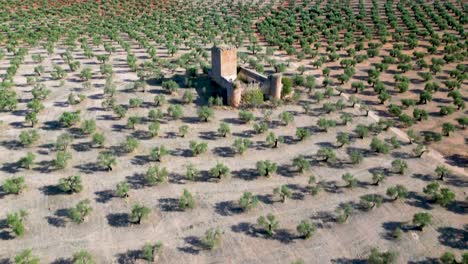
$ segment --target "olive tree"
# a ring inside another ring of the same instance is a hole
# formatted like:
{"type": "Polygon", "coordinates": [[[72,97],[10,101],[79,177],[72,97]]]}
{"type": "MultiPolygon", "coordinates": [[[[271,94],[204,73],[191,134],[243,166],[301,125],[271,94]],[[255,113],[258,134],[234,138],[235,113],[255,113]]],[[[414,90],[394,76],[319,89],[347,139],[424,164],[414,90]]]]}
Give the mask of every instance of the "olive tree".
{"type": "Polygon", "coordinates": [[[81,201],[76,204],[76,206],[68,210],[68,215],[70,219],[76,223],[80,224],[84,222],[86,217],[91,213],[93,209],[92,208],[90,204],[90,200],[86,199],[81,201]]]}
{"type": "Polygon", "coordinates": [[[244,192],[240,199],[239,200],[239,205],[242,209],[244,211],[248,211],[256,207],[259,201],[258,197],[254,195],[250,192],[244,192]]]}
{"type": "Polygon", "coordinates": [[[273,214],[270,213],[265,216],[260,216],[257,220],[257,224],[260,228],[264,229],[268,236],[272,237],[277,229],[279,228],[279,222],[273,214]]]}

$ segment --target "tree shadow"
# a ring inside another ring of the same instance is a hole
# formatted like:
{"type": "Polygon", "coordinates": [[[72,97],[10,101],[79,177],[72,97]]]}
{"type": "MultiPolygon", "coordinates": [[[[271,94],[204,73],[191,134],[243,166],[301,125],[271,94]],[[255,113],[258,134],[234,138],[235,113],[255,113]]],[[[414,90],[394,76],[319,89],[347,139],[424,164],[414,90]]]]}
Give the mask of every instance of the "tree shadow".
{"type": "Polygon", "coordinates": [[[433,209],[433,208],[425,197],[422,196],[415,192],[410,191],[408,194],[408,198],[406,199],[405,203],[411,206],[412,206],[428,210],[433,209]]]}
{"type": "Polygon", "coordinates": [[[231,147],[216,147],[212,149],[212,152],[216,155],[222,157],[234,157],[236,153],[231,147]]]}
{"type": "Polygon", "coordinates": [[[386,222],[382,223],[382,226],[385,231],[382,235],[381,233],[382,238],[386,239],[387,240],[394,241],[397,239],[394,234],[395,230],[397,230],[397,228],[399,228],[403,231],[407,231],[406,227],[404,226],[404,222],[388,221],[390,222],[386,222]]]}
{"type": "Polygon", "coordinates": [[[141,250],[129,250],[124,253],[121,253],[116,255],[117,259],[117,263],[122,264],[132,264],[136,263],[137,259],[141,258],[142,252],[141,250]]]}
{"type": "Polygon", "coordinates": [[[148,155],[137,155],[133,157],[131,161],[131,164],[136,165],[144,165],[150,162],[151,161],[148,155]]]}
{"type": "Polygon", "coordinates": [[[179,204],[179,199],[173,198],[160,198],[159,200],[158,198],[159,206],[160,210],[164,212],[179,212],[183,211],[179,204]]]}
{"type": "Polygon", "coordinates": [[[269,204],[270,205],[274,203],[273,195],[269,194],[264,194],[266,195],[257,195],[258,200],[265,204],[269,204]]]}
{"type": "Polygon", "coordinates": [[[48,224],[58,228],[63,227],[61,228],[66,227],[66,220],[68,217],[68,209],[60,209],[56,210],[53,216],[48,216],[46,217],[48,224]]]}
{"type": "Polygon", "coordinates": [[[129,226],[129,215],[126,213],[111,213],[110,215],[109,213],[106,217],[107,220],[109,225],[113,227],[125,227],[129,226]]]}
{"type": "Polygon", "coordinates": [[[214,140],[218,139],[218,133],[213,131],[203,131],[199,133],[199,138],[205,140],[214,140]]]}
{"type": "Polygon", "coordinates": [[[236,233],[243,233],[252,237],[258,237],[258,234],[255,229],[254,225],[250,224],[252,223],[245,222],[241,222],[239,223],[231,226],[231,230],[236,233]]]}
{"type": "Polygon", "coordinates": [[[53,121],[48,121],[44,122],[42,127],[41,128],[41,129],[46,130],[59,130],[62,128],[62,124],[59,121],[55,120],[51,120],[53,121]]]}
{"type": "Polygon", "coordinates": [[[98,196],[95,198],[96,202],[101,203],[106,203],[110,201],[115,195],[113,190],[106,190],[102,191],[98,191],[94,193],[98,196]]]}
{"type": "Polygon", "coordinates": [[[60,189],[57,185],[48,185],[40,188],[39,189],[43,194],[49,196],[64,195],[65,193],[61,190],[60,189]]]}
{"type": "Polygon", "coordinates": [[[324,229],[328,228],[332,228],[332,223],[335,223],[335,215],[332,213],[328,211],[318,211],[317,213],[310,217],[314,222],[318,229],[319,228],[324,229]]]}
{"type": "Polygon", "coordinates": [[[251,181],[257,179],[258,175],[259,176],[258,172],[254,169],[245,169],[247,168],[231,172],[232,175],[239,178],[247,181],[251,181]]]}
{"type": "Polygon", "coordinates": [[[192,151],[189,149],[188,149],[177,148],[171,151],[170,150],[170,154],[174,156],[187,157],[193,157],[192,151]]]}
{"type": "Polygon", "coordinates": [[[215,212],[222,216],[230,216],[242,213],[243,211],[237,204],[236,202],[232,201],[223,201],[216,203],[214,207],[215,208],[215,212]]]}
{"type": "Polygon", "coordinates": [[[280,164],[282,165],[278,165],[277,172],[278,175],[281,175],[287,177],[293,177],[298,171],[294,169],[291,165],[285,164],[280,164]]]}
{"type": "Polygon", "coordinates": [[[13,263],[10,259],[6,258],[2,258],[1,260],[0,258],[0,264],[13,264],[13,263]]]}
{"type": "Polygon", "coordinates": [[[364,264],[369,263],[365,260],[361,259],[357,259],[341,258],[337,258],[335,259],[331,259],[331,263],[336,264],[364,264]]]}
{"type": "Polygon", "coordinates": [[[466,250],[468,249],[468,225],[464,225],[464,229],[460,229],[452,227],[440,227],[436,229],[439,233],[438,239],[441,244],[449,247],[457,249],[466,250]]]}
{"type": "Polygon", "coordinates": [[[82,143],[72,144],[72,148],[76,151],[79,152],[83,152],[90,151],[92,148],[91,142],[86,142],[82,143]]]}
{"type": "Polygon", "coordinates": [[[133,173],[135,174],[131,176],[127,176],[126,179],[127,183],[129,184],[132,189],[140,189],[145,187],[146,186],[146,182],[144,178],[144,175],[140,173],[133,173]]]}
{"type": "Polygon", "coordinates": [[[408,264],[440,264],[440,262],[439,258],[436,258],[424,257],[424,259],[416,261],[409,261],[408,264]]]}
{"type": "Polygon", "coordinates": [[[7,173],[14,174],[20,171],[20,166],[19,162],[14,162],[8,163],[10,162],[5,162],[1,168],[1,170],[7,173]]]}
{"type": "Polygon", "coordinates": [[[198,237],[193,236],[189,236],[184,238],[184,242],[189,245],[182,247],[178,247],[179,250],[185,253],[191,254],[194,255],[198,255],[203,248],[203,245],[201,241],[198,237]]]}
{"type": "Polygon", "coordinates": [[[83,163],[75,166],[73,167],[77,169],[81,172],[87,174],[91,174],[100,171],[105,171],[100,165],[95,162],[90,162],[86,163],[83,163]]]}
{"type": "Polygon", "coordinates": [[[411,176],[413,178],[419,179],[423,181],[432,182],[434,179],[431,175],[425,174],[416,173],[411,176]]]}
{"type": "Polygon", "coordinates": [[[24,147],[19,141],[15,140],[5,140],[1,142],[0,145],[9,150],[18,150],[24,147]]]}
{"type": "Polygon", "coordinates": [[[47,161],[41,161],[35,164],[35,166],[33,169],[34,171],[38,171],[42,173],[47,173],[51,172],[54,166],[54,162],[53,160],[49,160],[47,161]]]}
{"type": "Polygon", "coordinates": [[[296,236],[288,230],[286,229],[277,229],[273,237],[276,240],[284,244],[289,244],[295,241],[294,240],[294,239],[296,236]]]}

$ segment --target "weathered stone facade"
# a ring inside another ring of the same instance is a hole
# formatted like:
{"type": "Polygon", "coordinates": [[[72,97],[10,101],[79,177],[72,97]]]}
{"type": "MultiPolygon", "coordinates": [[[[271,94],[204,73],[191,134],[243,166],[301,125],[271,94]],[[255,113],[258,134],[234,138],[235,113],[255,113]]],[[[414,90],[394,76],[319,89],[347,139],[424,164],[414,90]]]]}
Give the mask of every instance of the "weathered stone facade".
{"type": "Polygon", "coordinates": [[[252,70],[242,67],[237,67],[237,49],[233,47],[224,47],[213,47],[211,51],[212,59],[212,67],[209,74],[213,80],[224,89],[226,89],[227,101],[230,106],[237,107],[240,105],[242,94],[245,88],[245,85],[256,85],[260,88],[262,92],[270,98],[281,99],[282,83],[282,74],[274,74],[267,76],[258,73],[252,70]]]}

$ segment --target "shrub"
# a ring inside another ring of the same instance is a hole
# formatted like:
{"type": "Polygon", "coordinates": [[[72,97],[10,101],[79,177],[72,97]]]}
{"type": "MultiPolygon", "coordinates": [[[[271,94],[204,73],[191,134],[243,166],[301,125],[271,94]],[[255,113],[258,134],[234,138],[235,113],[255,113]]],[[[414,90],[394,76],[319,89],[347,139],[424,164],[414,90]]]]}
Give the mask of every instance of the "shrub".
{"type": "Polygon", "coordinates": [[[92,212],[92,208],[90,205],[90,201],[87,199],[81,201],[74,207],[70,209],[69,208],[68,214],[69,218],[73,221],[78,224],[83,223],[86,217],[87,216],[92,212]]]}
{"type": "Polygon", "coordinates": [[[280,112],[279,117],[280,119],[284,125],[288,125],[290,122],[294,121],[294,116],[289,112],[285,111],[281,113],[280,112]]]}
{"type": "Polygon", "coordinates": [[[106,152],[100,152],[98,156],[98,164],[102,167],[106,169],[108,171],[112,171],[112,167],[117,164],[117,162],[116,158],[112,153],[106,152]]]}
{"type": "Polygon", "coordinates": [[[356,186],[357,186],[358,181],[357,180],[353,175],[349,173],[346,173],[342,175],[342,178],[347,184],[346,188],[347,187],[352,188],[356,186]]]}
{"type": "Polygon", "coordinates": [[[207,106],[201,106],[203,107],[199,108],[197,112],[198,116],[202,121],[207,122],[211,119],[212,119],[214,115],[214,110],[207,106]]]}
{"type": "Polygon", "coordinates": [[[59,118],[59,122],[63,124],[66,127],[70,127],[80,121],[80,111],[76,111],[76,112],[63,112],[59,118]]]}
{"type": "Polygon", "coordinates": [[[387,154],[390,150],[390,146],[384,142],[375,137],[374,137],[371,142],[370,145],[371,150],[372,150],[378,153],[382,153],[387,154]]]}
{"type": "Polygon", "coordinates": [[[258,197],[253,195],[251,192],[244,192],[239,201],[239,204],[243,211],[248,211],[256,207],[259,201],[258,197]]]}
{"type": "Polygon", "coordinates": [[[150,152],[150,156],[151,160],[160,162],[164,156],[165,156],[169,154],[169,151],[163,146],[159,146],[161,147],[156,147],[151,149],[150,152]]]}
{"type": "Polygon", "coordinates": [[[105,137],[103,133],[94,133],[92,137],[92,144],[97,147],[103,147],[105,141],[105,137]]]}
{"type": "Polygon", "coordinates": [[[120,105],[116,105],[118,106],[114,106],[113,109],[114,113],[120,118],[126,117],[125,116],[127,112],[127,110],[124,106],[120,105]]]}
{"type": "Polygon", "coordinates": [[[310,165],[309,161],[306,160],[304,156],[300,155],[298,156],[296,156],[293,160],[293,166],[297,168],[301,173],[303,173],[309,170],[310,170],[310,165]]]}
{"type": "Polygon", "coordinates": [[[283,186],[278,187],[273,190],[273,193],[274,195],[279,197],[282,203],[284,203],[286,200],[286,198],[290,198],[292,196],[292,192],[291,191],[286,185],[281,185],[283,186]]]}
{"type": "Polygon", "coordinates": [[[184,125],[180,126],[178,130],[179,134],[179,136],[184,137],[188,134],[189,130],[189,126],[187,125],[184,125]]]}
{"type": "Polygon", "coordinates": [[[73,175],[65,178],[61,178],[58,183],[58,187],[61,191],[72,194],[73,193],[78,193],[82,191],[83,187],[82,183],[81,176],[77,175],[73,175]]]}
{"type": "Polygon", "coordinates": [[[244,92],[242,96],[243,103],[249,106],[256,107],[261,105],[264,101],[264,96],[262,92],[259,88],[254,88],[256,89],[250,89],[244,92]]]}
{"type": "Polygon", "coordinates": [[[306,128],[297,128],[296,131],[296,136],[298,139],[298,140],[302,141],[307,139],[310,138],[311,135],[309,130],[306,128]]]}
{"type": "Polygon", "coordinates": [[[252,142],[249,139],[245,138],[236,138],[234,142],[233,146],[236,152],[240,153],[238,154],[242,154],[251,146],[252,142]]]}
{"type": "Polygon", "coordinates": [[[197,156],[201,154],[206,152],[208,148],[208,146],[206,142],[202,142],[190,141],[190,147],[193,156],[197,156]]]}
{"type": "Polygon", "coordinates": [[[127,123],[126,127],[129,129],[135,129],[135,125],[141,123],[141,117],[137,116],[132,116],[127,119],[127,123]]]}
{"type": "Polygon", "coordinates": [[[316,230],[316,226],[308,220],[303,220],[297,225],[296,229],[300,236],[304,238],[304,239],[308,239],[312,237],[316,230]]]}
{"type": "Polygon", "coordinates": [[[336,155],[332,148],[328,147],[322,147],[324,148],[320,148],[317,152],[317,157],[323,159],[320,161],[331,163],[335,163],[336,161],[336,155]]]}
{"type": "Polygon", "coordinates": [[[138,140],[131,136],[127,136],[125,141],[121,143],[121,147],[128,153],[130,153],[134,151],[139,145],[139,144],[138,140]]]}
{"type": "Polygon", "coordinates": [[[273,132],[270,132],[266,138],[266,142],[268,146],[273,148],[277,148],[279,143],[283,143],[284,141],[284,137],[280,136],[276,136],[273,132]]]}
{"type": "Polygon", "coordinates": [[[60,134],[57,138],[55,145],[55,149],[61,151],[66,151],[68,147],[72,142],[73,141],[73,137],[71,134],[67,133],[60,134]]]}
{"type": "Polygon", "coordinates": [[[255,124],[254,123],[253,128],[256,134],[261,134],[267,131],[268,129],[268,124],[265,122],[260,122],[255,124]]]}
{"type": "Polygon", "coordinates": [[[154,244],[148,243],[145,244],[142,249],[142,258],[148,261],[149,262],[155,262],[156,258],[156,256],[162,252],[163,246],[162,242],[158,242],[154,244]]]}
{"type": "Polygon", "coordinates": [[[374,208],[375,207],[380,207],[382,203],[383,199],[380,195],[372,194],[367,195],[361,196],[360,201],[360,206],[366,210],[370,210],[374,208]]]}
{"type": "Polygon", "coordinates": [[[204,237],[201,239],[201,243],[205,248],[210,250],[213,249],[219,245],[221,241],[222,233],[220,229],[216,228],[208,229],[205,233],[204,237]]]}
{"type": "Polygon", "coordinates": [[[189,163],[186,167],[186,177],[187,179],[192,181],[196,179],[199,176],[200,172],[192,163],[189,163]]]}
{"type": "Polygon", "coordinates": [[[372,247],[370,256],[368,258],[367,263],[372,264],[383,264],[381,263],[390,264],[397,263],[398,254],[395,252],[391,251],[383,252],[379,252],[377,248],[373,248],[372,247]]]}
{"type": "Polygon", "coordinates": [[[363,158],[363,154],[358,150],[353,150],[349,153],[350,159],[352,164],[360,164],[362,162],[363,158]]]}
{"type": "Polygon", "coordinates": [[[116,186],[116,190],[115,192],[117,196],[122,198],[126,198],[130,195],[128,193],[130,188],[129,184],[127,182],[123,181],[124,182],[119,182],[116,186]]]}
{"type": "Polygon", "coordinates": [[[56,153],[56,157],[54,161],[53,162],[54,167],[57,169],[63,169],[67,166],[68,162],[72,157],[71,154],[65,151],[59,151],[56,153]]]}
{"type": "Polygon", "coordinates": [[[334,127],[336,126],[336,122],[333,120],[326,119],[324,118],[320,118],[317,122],[317,126],[321,128],[323,131],[327,132],[329,127],[334,127]]]}
{"type": "Polygon", "coordinates": [[[264,176],[269,177],[276,172],[277,168],[277,164],[268,160],[264,160],[266,161],[258,161],[256,164],[257,170],[261,176],[264,176]]]}
{"type": "Polygon", "coordinates": [[[151,209],[143,205],[137,204],[135,204],[132,209],[129,220],[133,223],[136,224],[141,224],[141,221],[147,217],[151,211],[151,209]]]}
{"type": "Polygon", "coordinates": [[[344,204],[338,208],[337,207],[336,213],[338,214],[337,217],[337,222],[340,223],[345,223],[347,220],[351,215],[353,211],[353,207],[348,203],[346,204],[344,204]]]}
{"type": "Polygon", "coordinates": [[[151,109],[148,113],[148,118],[152,121],[156,121],[163,118],[164,116],[164,114],[161,109],[151,109]]]}
{"type": "Polygon", "coordinates": [[[392,164],[392,169],[400,174],[404,174],[408,167],[407,163],[404,161],[400,159],[395,159],[397,160],[392,161],[391,166],[392,164]]]}
{"type": "Polygon", "coordinates": [[[408,196],[408,191],[405,186],[401,185],[396,185],[392,187],[389,187],[386,192],[387,196],[391,197],[394,200],[396,200],[400,198],[404,199],[405,198],[408,196]]]}
{"type": "Polygon", "coordinates": [[[423,212],[420,213],[417,213],[413,215],[413,224],[415,224],[422,232],[424,228],[424,227],[432,223],[432,217],[429,213],[423,212]]]}
{"type": "Polygon", "coordinates": [[[283,77],[282,80],[283,88],[282,86],[281,96],[282,98],[289,95],[293,92],[293,81],[292,79],[287,77],[283,77]]]}
{"type": "Polygon", "coordinates": [[[95,120],[91,120],[93,119],[89,120],[85,120],[81,126],[82,133],[85,134],[93,134],[96,129],[96,124],[95,120]]]}
{"type": "Polygon", "coordinates": [[[189,104],[193,102],[194,98],[194,94],[193,93],[189,91],[185,91],[182,98],[182,102],[185,104],[189,104]]]}
{"type": "Polygon", "coordinates": [[[29,169],[33,166],[34,162],[34,161],[36,157],[32,152],[28,152],[25,156],[20,159],[18,163],[22,168],[29,169]]]}
{"type": "Polygon", "coordinates": [[[160,126],[159,122],[153,122],[148,125],[148,131],[151,137],[154,137],[158,135],[159,134],[160,126]]]}
{"type": "Polygon", "coordinates": [[[25,178],[21,176],[19,177],[13,177],[5,180],[2,187],[4,193],[9,194],[20,194],[25,188],[26,187],[25,182],[25,178]]]}
{"type": "Polygon", "coordinates": [[[26,146],[30,146],[39,140],[39,135],[36,130],[28,130],[26,131],[22,131],[19,136],[19,140],[22,145],[26,146]]]}
{"type": "Polygon", "coordinates": [[[73,254],[72,261],[73,264],[94,264],[96,263],[93,257],[89,252],[82,250],[83,251],[79,251],[73,254]]]}
{"type": "Polygon", "coordinates": [[[150,166],[147,171],[145,175],[145,179],[147,184],[151,186],[166,182],[168,179],[168,172],[166,168],[162,168],[158,166],[150,166]]]}
{"type": "Polygon", "coordinates": [[[254,114],[251,112],[245,110],[241,110],[240,112],[239,110],[239,119],[243,121],[244,123],[248,123],[254,120],[255,118],[254,114]]]}
{"type": "Polygon", "coordinates": [[[218,131],[218,132],[222,137],[226,137],[227,135],[231,134],[231,130],[229,124],[225,123],[226,122],[221,122],[219,127],[217,131],[218,131]]]}
{"type": "Polygon", "coordinates": [[[163,81],[162,84],[162,88],[166,90],[170,93],[172,93],[176,92],[179,87],[179,86],[175,81],[171,80],[167,81],[163,81]]]}
{"type": "Polygon", "coordinates": [[[218,162],[217,163],[210,171],[213,176],[214,177],[220,179],[228,176],[230,171],[228,167],[222,163],[218,162]]]}
{"type": "Polygon", "coordinates": [[[193,196],[188,190],[184,189],[183,192],[183,193],[179,201],[179,206],[184,210],[189,209],[193,209],[195,206],[195,202],[193,196]]]}
{"type": "Polygon", "coordinates": [[[257,220],[257,225],[265,230],[268,236],[273,236],[275,232],[279,227],[279,222],[273,214],[269,214],[266,216],[260,216],[257,220]]]}
{"type": "Polygon", "coordinates": [[[6,220],[6,224],[13,232],[16,236],[22,236],[25,232],[25,230],[24,221],[27,215],[27,211],[21,210],[19,212],[7,214],[6,220]]]}
{"type": "Polygon", "coordinates": [[[32,254],[32,250],[30,249],[26,249],[22,251],[17,255],[15,256],[14,260],[16,264],[39,264],[41,260],[33,255],[32,254]]]}
{"type": "Polygon", "coordinates": [[[182,117],[183,117],[183,110],[181,106],[179,105],[170,105],[167,110],[169,116],[171,116],[174,120],[179,119],[182,117]]]}

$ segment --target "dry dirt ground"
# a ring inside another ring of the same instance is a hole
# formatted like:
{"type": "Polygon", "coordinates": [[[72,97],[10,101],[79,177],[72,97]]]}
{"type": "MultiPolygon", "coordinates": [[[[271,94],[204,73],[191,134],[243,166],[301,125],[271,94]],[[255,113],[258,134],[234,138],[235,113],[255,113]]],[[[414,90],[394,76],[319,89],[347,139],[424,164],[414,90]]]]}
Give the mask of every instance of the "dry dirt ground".
{"type": "MultiPolygon", "coordinates": [[[[322,146],[335,147],[337,132],[351,132],[357,123],[368,124],[374,122],[356,109],[348,108],[344,110],[355,115],[353,122],[345,126],[338,125],[324,134],[315,126],[319,117],[338,119],[339,113],[327,115],[320,112],[321,105],[303,95],[301,100],[312,102],[313,109],[310,114],[304,114],[302,108],[296,105],[286,105],[275,110],[270,127],[276,134],[285,136],[286,142],[277,149],[265,147],[265,135],[253,135],[252,125],[239,123],[237,109],[216,109],[214,120],[208,123],[198,121],[195,104],[184,106],[185,117],[176,121],[167,119],[161,123],[161,135],[152,139],[145,139],[147,121],[131,130],[125,128],[126,119],[116,120],[112,112],[101,109],[103,79],[97,78],[99,69],[97,61],[84,59],[80,50],[73,55],[95,71],[94,87],[82,91],[88,98],[82,103],[73,107],[66,104],[69,91],[82,87],[75,74],[69,74],[65,87],[57,87],[57,82],[45,77],[43,82],[53,91],[45,102],[46,109],[39,116],[40,142],[31,148],[22,148],[17,142],[20,131],[30,129],[23,126],[24,102],[11,114],[1,113],[0,154],[0,178],[1,182],[14,175],[26,177],[27,188],[22,195],[0,195],[0,220],[8,213],[23,209],[29,214],[25,223],[28,230],[23,237],[12,238],[6,228],[0,230],[0,259],[10,258],[23,249],[30,248],[45,263],[64,263],[79,249],[87,250],[101,263],[141,263],[133,258],[146,242],[162,241],[165,248],[160,260],[165,263],[287,263],[301,258],[307,263],[349,263],[366,257],[372,247],[399,251],[399,263],[410,261],[417,263],[438,257],[448,249],[458,254],[467,249],[466,202],[467,178],[461,175],[450,175],[443,184],[456,192],[456,202],[447,209],[427,202],[421,189],[435,178],[434,169],[439,163],[428,156],[413,159],[411,151],[414,146],[402,141],[402,148],[394,150],[389,155],[378,155],[369,151],[370,138],[362,140],[354,138],[350,146],[335,150],[340,162],[330,167],[314,160],[315,153],[322,146]],[[61,112],[82,109],[82,119],[96,118],[98,129],[106,134],[106,148],[116,147],[128,134],[141,138],[140,145],[135,153],[119,156],[117,166],[110,172],[100,170],[95,164],[100,150],[88,147],[91,138],[81,136],[77,128],[68,129],[76,137],[71,147],[72,159],[67,169],[56,171],[49,167],[55,153],[49,148],[58,135],[67,129],[53,127],[61,112]],[[386,200],[381,207],[368,212],[357,209],[346,224],[337,224],[334,220],[335,208],[345,202],[359,203],[359,196],[375,193],[385,195],[386,188],[400,183],[408,188],[410,195],[406,201],[391,202],[386,200]],[[149,188],[143,184],[143,176],[149,166],[157,163],[148,161],[149,148],[165,145],[171,152],[160,165],[170,170],[170,182],[149,188]],[[410,223],[415,212],[429,211],[433,216],[433,224],[421,232],[408,229],[399,241],[393,241],[388,234],[401,223],[410,223]],[[72,223],[63,214],[81,199],[91,199],[93,210],[88,220],[80,225],[72,223]],[[84,189],[80,194],[66,195],[59,192],[54,188],[60,178],[78,173],[83,177],[84,189]],[[274,238],[266,238],[255,226],[258,216],[274,213],[280,222],[280,228],[274,238]],[[219,227],[223,230],[222,245],[210,252],[200,248],[199,239],[210,227],[219,227]],[[142,225],[129,225],[126,219],[133,204],[138,202],[150,207],[153,212],[142,225]],[[249,213],[242,213],[237,206],[237,201],[245,190],[260,196],[260,205],[249,213]],[[217,161],[224,162],[231,170],[231,178],[219,182],[208,179],[208,171],[217,161]],[[319,229],[310,240],[297,239],[296,226],[302,219],[311,219],[319,229]],[[278,173],[270,178],[259,177],[255,169],[255,162],[269,159],[279,164],[278,173]],[[184,188],[195,194],[196,208],[185,212],[177,210],[177,202],[184,188]],[[291,159],[300,154],[305,155],[312,163],[312,171],[301,175],[291,167],[291,159]],[[310,174],[326,182],[327,188],[314,198],[307,193],[306,186],[310,174]],[[232,153],[231,146],[235,137],[249,137],[254,145],[242,156],[232,153]],[[28,150],[37,154],[37,164],[30,172],[13,166],[28,150]],[[189,140],[203,140],[208,142],[209,152],[197,157],[190,157],[189,140]],[[287,184],[293,192],[293,197],[283,204],[272,196],[273,188],[287,184]],[[125,179],[132,185],[128,200],[112,197],[115,185],[125,179]],[[182,179],[188,162],[195,164],[202,172],[202,178],[192,183],[182,179]],[[408,162],[409,170],[404,176],[390,172],[391,161],[401,157],[408,162]],[[365,151],[366,158],[359,166],[350,165],[347,153],[354,148],[365,151]],[[341,188],[344,184],[340,176],[346,172],[353,173],[360,182],[355,189],[341,188]],[[222,139],[215,134],[220,121],[230,123],[234,136],[222,139]],[[377,187],[371,185],[371,171],[385,170],[388,177],[386,182],[377,187]],[[296,127],[308,127],[313,133],[312,137],[304,142],[298,142],[294,135],[296,127]],[[284,110],[291,111],[296,118],[289,126],[279,125],[277,115],[284,110]],[[190,125],[190,134],[184,138],[174,136],[182,123],[190,125]]],[[[118,48],[111,60],[119,86],[118,103],[127,104],[130,98],[139,97],[145,100],[143,108],[130,110],[127,116],[138,114],[145,116],[152,107],[153,96],[162,92],[162,87],[151,85],[146,93],[134,93],[127,90],[129,82],[138,78],[125,65],[125,52],[118,48]]],[[[25,75],[33,73],[30,54],[46,52],[41,49],[34,49],[29,52],[26,64],[21,67],[15,81],[22,102],[30,97],[31,87],[26,85],[25,75]]],[[[59,55],[53,55],[44,62],[47,77],[52,68],[52,63],[63,63],[59,55]]],[[[133,52],[142,59],[145,52],[134,44],[133,52]]],[[[183,94],[181,88],[176,95],[169,96],[170,100],[177,100],[183,94]]],[[[384,139],[392,137],[391,132],[384,132],[377,137],[384,139]]],[[[254,113],[259,120],[262,114],[258,110],[254,113]]]]}

